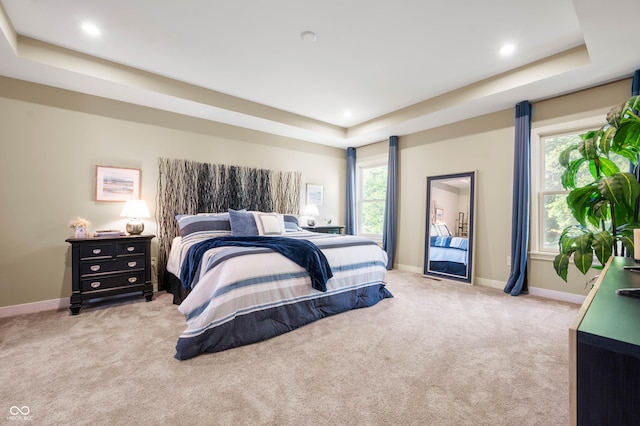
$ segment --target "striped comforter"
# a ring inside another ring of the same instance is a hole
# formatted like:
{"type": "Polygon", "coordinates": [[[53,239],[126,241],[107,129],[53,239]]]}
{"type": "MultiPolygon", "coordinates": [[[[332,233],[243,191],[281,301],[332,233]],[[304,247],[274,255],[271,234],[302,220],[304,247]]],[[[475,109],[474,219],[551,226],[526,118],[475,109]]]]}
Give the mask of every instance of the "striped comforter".
{"type": "MultiPolygon", "coordinates": [[[[310,240],[321,249],[331,266],[333,276],[327,283],[327,291],[323,292],[313,289],[307,271],[282,255],[265,248],[243,247],[220,247],[209,250],[204,254],[196,282],[191,291],[178,308],[186,317],[187,327],[178,340],[175,358],[184,360],[206,352],[215,352],[264,340],[289,331],[321,318],[352,309],[370,306],[387,297],[393,297],[384,284],[387,256],[374,241],[359,237],[298,231],[287,233],[286,237],[310,240]]],[[[167,269],[177,276],[190,245],[197,243],[198,239],[175,240],[167,269]]]]}

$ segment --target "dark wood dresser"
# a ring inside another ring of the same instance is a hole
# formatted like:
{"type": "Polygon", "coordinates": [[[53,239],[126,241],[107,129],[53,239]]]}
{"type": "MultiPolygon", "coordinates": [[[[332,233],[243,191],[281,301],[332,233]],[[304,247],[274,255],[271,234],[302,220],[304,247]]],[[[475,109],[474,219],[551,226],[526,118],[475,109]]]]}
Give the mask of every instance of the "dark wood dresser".
{"type": "Polygon", "coordinates": [[[612,257],[603,270],[569,329],[569,339],[571,424],[584,425],[638,425],[640,421],[640,299],[618,295],[615,291],[620,288],[640,288],[640,273],[624,270],[625,265],[640,266],[630,258],[612,257]]]}
{"type": "Polygon", "coordinates": [[[72,256],[72,292],[70,298],[70,310],[73,315],[77,315],[80,311],[83,301],[133,292],[140,292],[145,296],[147,301],[151,301],[153,296],[153,288],[151,276],[151,258],[150,243],[155,235],[137,235],[133,236],[82,238],[70,238],[65,241],[71,244],[72,256]]]}

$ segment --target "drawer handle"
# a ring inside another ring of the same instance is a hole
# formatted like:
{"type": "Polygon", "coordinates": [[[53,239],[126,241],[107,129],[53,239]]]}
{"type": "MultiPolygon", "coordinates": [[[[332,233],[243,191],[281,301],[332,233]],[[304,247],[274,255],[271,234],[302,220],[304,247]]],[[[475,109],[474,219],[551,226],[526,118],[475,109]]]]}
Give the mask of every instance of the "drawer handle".
{"type": "Polygon", "coordinates": [[[131,277],[127,279],[129,280],[128,281],[131,283],[135,283],[137,281],[137,277],[131,277]]]}
{"type": "Polygon", "coordinates": [[[96,272],[100,270],[101,266],[99,265],[92,265],[90,268],[91,271],[96,272]]]}
{"type": "Polygon", "coordinates": [[[97,254],[96,255],[101,253],[102,251],[102,249],[98,248],[96,248],[92,250],[93,254],[97,254]]]}
{"type": "Polygon", "coordinates": [[[101,286],[101,282],[93,282],[90,284],[92,288],[99,288],[101,286]]]}
{"type": "Polygon", "coordinates": [[[137,264],[137,262],[133,261],[129,262],[128,261],[128,266],[132,268],[136,266],[137,264]]]}
{"type": "Polygon", "coordinates": [[[135,249],[135,247],[133,246],[128,246],[127,249],[128,252],[133,252],[135,249]]]}

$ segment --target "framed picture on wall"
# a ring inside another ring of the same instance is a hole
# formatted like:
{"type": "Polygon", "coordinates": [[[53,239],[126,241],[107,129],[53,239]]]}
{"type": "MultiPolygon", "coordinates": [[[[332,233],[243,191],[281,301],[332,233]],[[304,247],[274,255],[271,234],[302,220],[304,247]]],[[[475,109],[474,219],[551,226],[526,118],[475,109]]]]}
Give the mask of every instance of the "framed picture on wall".
{"type": "Polygon", "coordinates": [[[440,208],[436,208],[435,211],[435,222],[436,224],[441,223],[443,222],[444,210],[440,208]]]}
{"type": "Polygon", "coordinates": [[[323,186],[315,184],[306,184],[306,204],[314,204],[318,206],[323,206],[323,186]]]}
{"type": "Polygon", "coordinates": [[[140,198],[141,180],[141,169],[119,168],[98,165],[96,168],[96,188],[95,197],[96,201],[112,201],[117,202],[140,198]]]}

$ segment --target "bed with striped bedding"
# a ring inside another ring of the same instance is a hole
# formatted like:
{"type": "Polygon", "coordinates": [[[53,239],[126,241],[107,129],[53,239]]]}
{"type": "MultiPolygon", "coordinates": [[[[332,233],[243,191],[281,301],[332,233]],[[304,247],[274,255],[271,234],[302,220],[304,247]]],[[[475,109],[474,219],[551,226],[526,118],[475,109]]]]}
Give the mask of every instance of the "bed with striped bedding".
{"type": "MultiPolygon", "coordinates": [[[[332,277],[326,282],[326,291],[313,289],[310,276],[306,269],[284,256],[268,248],[224,246],[207,250],[199,261],[198,271],[187,296],[177,308],[185,315],[187,326],[178,339],[175,358],[185,360],[203,353],[220,351],[261,341],[288,332],[318,319],[353,309],[371,306],[385,298],[393,297],[385,287],[387,254],[372,240],[355,236],[324,234],[302,231],[286,232],[286,238],[307,240],[315,244],[326,258],[331,268],[332,277]]],[[[202,242],[203,238],[189,237],[183,239],[179,237],[174,240],[167,270],[178,277],[191,247],[202,242]]]]}

